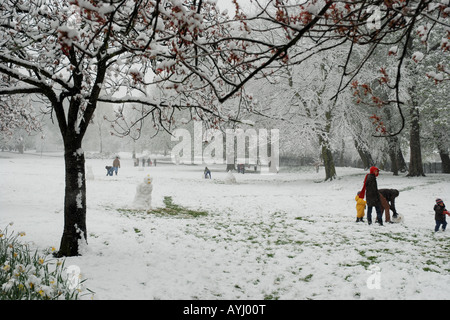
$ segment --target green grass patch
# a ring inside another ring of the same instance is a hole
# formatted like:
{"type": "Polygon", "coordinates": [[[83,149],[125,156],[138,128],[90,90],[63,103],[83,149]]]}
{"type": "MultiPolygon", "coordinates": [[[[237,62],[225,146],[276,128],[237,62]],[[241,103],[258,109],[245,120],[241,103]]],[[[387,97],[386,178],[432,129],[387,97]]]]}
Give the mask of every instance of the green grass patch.
{"type": "Polygon", "coordinates": [[[279,300],[280,298],[277,292],[272,292],[274,293],[264,295],[264,300],[279,300]]]}
{"type": "Polygon", "coordinates": [[[300,280],[306,282],[310,282],[313,276],[313,274],[308,274],[308,275],[304,277],[299,279],[300,280]]]}
{"type": "Polygon", "coordinates": [[[306,221],[307,222],[313,223],[316,221],[307,218],[305,217],[297,216],[299,217],[295,217],[294,220],[306,221]]]}
{"type": "Polygon", "coordinates": [[[168,196],[165,196],[163,201],[165,205],[165,208],[161,208],[150,210],[150,213],[166,215],[175,216],[184,216],[199,217],[208,215],[207,211],[202,211],[194,210],[184,207],[174,203],[172,197],[168,196]]]}
{"type": "MultiPolygon", "coordinates": [[[[209,212],[203,211],[190,209],[174,203],[171,196],[165,196],[163,201],[166,207],[162,208],[157,208],[149,210],[141,210],[135,209],[121,208],[115,209],[120,213],[127,216],[134,216],[144,218],[148,215],[151,214],[163,216],[182,217],[198,217],[207,216],[209,212]]],[[[137,233],[135,229],[136,234],[137,233]]]]}

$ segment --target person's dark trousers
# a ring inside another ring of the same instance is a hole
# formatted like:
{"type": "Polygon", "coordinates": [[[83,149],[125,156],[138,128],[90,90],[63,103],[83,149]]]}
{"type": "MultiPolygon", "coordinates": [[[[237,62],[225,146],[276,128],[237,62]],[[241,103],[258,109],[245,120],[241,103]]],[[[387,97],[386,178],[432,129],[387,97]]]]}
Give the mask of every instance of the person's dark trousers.
{"type": "Polygon", "coordinates": [[[448,223],[444,220],[435,220],[436,222],[435,231],[436,233],[439,229],[442,224],[442,230],[445,231],[447,224],[448,223]]]}
{"type": "MultiPolygon", "coordinates": [[[[377,215],[377,220],[380,225],[383,225],[382,220],[382,214],[381,207],[379,206],[375,206],[376,213],[377,215]]],[[[372,209],[374,206],[368,206],[367,215],[367,219],[369,224],[373,223],[372,222],[372,209]]]]}

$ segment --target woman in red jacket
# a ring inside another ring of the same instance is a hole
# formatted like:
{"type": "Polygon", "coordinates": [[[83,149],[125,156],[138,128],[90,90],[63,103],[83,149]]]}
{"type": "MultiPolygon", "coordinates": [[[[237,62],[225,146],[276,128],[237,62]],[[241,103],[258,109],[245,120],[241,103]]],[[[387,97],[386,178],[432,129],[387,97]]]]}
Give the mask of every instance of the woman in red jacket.
{"type": "Polygon", "coordinates": [[[370,173],[366,175],[364,183],[363,188],[360,193],[360,198],[364,198],[366,195],[367,207],[367,215],[368,225],[372,224],[372,212],[374,206],[376,211],[377,217],[377,222],[381,225],[383,225],[382,218],[381,204],[379,192],[378,190],[376,177],[379,175],[379,169],[373,165],[370,169],[370,173]]]}

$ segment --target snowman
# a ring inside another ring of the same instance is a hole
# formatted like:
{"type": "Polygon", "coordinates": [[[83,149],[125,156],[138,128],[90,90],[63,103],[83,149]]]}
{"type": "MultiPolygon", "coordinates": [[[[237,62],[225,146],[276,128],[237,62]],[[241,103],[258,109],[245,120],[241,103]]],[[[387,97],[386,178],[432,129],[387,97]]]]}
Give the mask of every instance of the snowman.
{"type": "Polygon", "coordinates": [[[225,183],[228,184],[236,184],[236,182],[237,182],[235,177],[231,171],[228,171],[227,175],[225,179],[225,183]]]}
{"type": "Polygon", "coordinates": [[[143,182],[138,185],[136,189],[136,193],[134,201],[135,208],[136,207],[140,209],[150,210],[151,208],[151,195],[153,187],[152,183],[152,179],[149,174],[144,178],[143,182]]]}

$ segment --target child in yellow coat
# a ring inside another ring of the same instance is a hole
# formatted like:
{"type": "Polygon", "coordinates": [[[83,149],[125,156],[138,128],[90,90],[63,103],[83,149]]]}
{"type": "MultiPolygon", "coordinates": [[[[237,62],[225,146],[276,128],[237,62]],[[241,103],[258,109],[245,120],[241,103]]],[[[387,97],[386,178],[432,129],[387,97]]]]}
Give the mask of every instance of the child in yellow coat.
{"type": "Polygon", "coordinates": [[[360,193],[361,192],[358,192],[355,198],[356,204],[357,213],[357,217],[356,222],[364,222],[363,219],[363,218],[365,214],[366,201],[362,198],[359,197],[360,193]]]}

